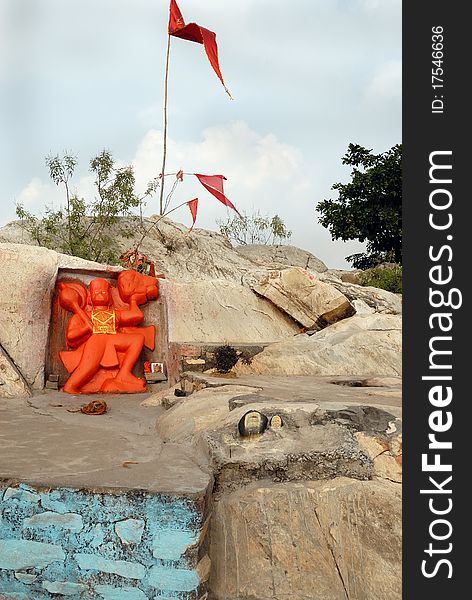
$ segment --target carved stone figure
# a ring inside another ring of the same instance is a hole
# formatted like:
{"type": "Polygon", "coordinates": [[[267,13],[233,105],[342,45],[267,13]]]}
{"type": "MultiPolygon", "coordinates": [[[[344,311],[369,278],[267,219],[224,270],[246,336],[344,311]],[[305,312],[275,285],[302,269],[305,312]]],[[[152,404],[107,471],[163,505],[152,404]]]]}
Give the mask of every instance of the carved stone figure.
{"type": "Polygon", "coordinates": [[[268,424],[268,420],[266,416],[256,410],[251,410],[244,414],[240,420],[238,424],[238,429],[241,436],[245,437],[249,436],[258,435],[264,432],[268,424]]]}
{"type": "Polygon", "coordinates": [[[81,283],[59,283],[59,302],[62,307],[73,313],[66,330],[66,339],[69,350],[60,352],[60,357],[67,370],[71,374],[63,389],[70,394],[90,393],[134,393],[144,391],[146,384],[145,380],[132,374],[132,370],[144,347],[154,350],[155,326],[137,327],[143,321],[144,316],[139,306],[158,298],[158,284],[156,278],[128,270],[119,274],[116,288],[104,279],[98,278],[91,280],[88,291],[81,283]]]}

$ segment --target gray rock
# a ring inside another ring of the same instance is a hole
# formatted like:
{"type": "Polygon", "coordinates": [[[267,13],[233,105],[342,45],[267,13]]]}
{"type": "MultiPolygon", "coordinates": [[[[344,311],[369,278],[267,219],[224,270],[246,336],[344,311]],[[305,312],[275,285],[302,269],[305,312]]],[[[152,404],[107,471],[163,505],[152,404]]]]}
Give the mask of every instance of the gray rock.
{"type": "MultiPolygon", "coordinates": [[[[181,224],[156,215],[146,219],[142,226],[139,219],[127,218],[121,219],[120,227],[128,230],[128,237],[124,237],[116,227],[111,229],[111,236],[114,240],[115,250],[118,256],[129,248],[134,248],[140,241],[140,250],[155,262],[156,272],[181,281],[191,281],[205,279],[224,279],[240,282],[245,274],[254,270],[256,266],[252,261],[237,253],[225,236],[215,232],[196,228],[189,234],[188,228],[181,224]]],[[[35,241],[20,227],[20,222],[16,221],[0,229],[0,241],[12,242],[35,245],[35,241]]]]}
{"type": "Polygon", "coordinates": [[[353,304],[357,301],[362,301],[376,312],[384,314],[402,314],[402,296],[379,288],[368,286],[361,286],[339,278],[335,276],[330,271],[320,275],[321,280],[329,283],[348,298],[353,304]]]}
{"type": "Polygon", "coordinates": [[[218,495],[228,489],[233,489],[250,483],[255,480],[270,478],[274,481],[292,481],[326,479],[338,476],[346,476],[358,479],[370,479],[373,473],[373,464],[368,455],[361,447],[349,428],[326,420],[321,424],[317,424],[315,417],[320,410],[319,404],[311,403],[291,403],[284,405],[278,402],[270,403],[266,401],[236,408],[218,423],[214,423],[214,430],[201,432],[201,439],[207,446],[215,479],[214,493],[218,495]],[[248,410],[260,412],[270,420],[275,414],[281,418],[283,425],[277,428],[268,427],[262,434],[249,437],[240,437],[238,430],[238,422],[248,410]]]}
{"type": "Polygon", "coordinates": [[[310,336],[305,334],[296,336],[288,340],[271,344],[253,358],[250,365],[238,364],[234,369],[239,373],[294,375],[356,375],[397,376],[401,374],[401,351],[402,345],[401,316],[375,314],[368,315],[356,315],[338,322],[310,336]]]}
{"type": "Polygon", "coordinates": [[[207,388],[195,392],[189,397],[175,405],[158,418],[156,429],[164,441],[180,443],[184,441],[191,441],[196,434],[207,429],[211,429],[218,423],[224,419],[229,412],[228,400],[232,398],[250,393],[256,392],[258,388],[252,388],[248,386],[228,385],[222,385],[221,387],[207,388]]]}
{"type": "Polygon", "coordinates": [[[238,254],[253,261],[256,265],[270,269],[278,269],[292,266],[319,273],[325,272],[327,269],[326,265],[319,259],[309,252],[294,246],[286,245],[267,245],[249,244],[240,246],[235,248],[238,254]]]}
{"type": "Polygon", "coordinates": [[[298,267],[270,272],[251,287],[258,294],[268,299],[279,308],[307,329],[318,330],[347,317],[352,316],[356,311],[347,298],[331,285],[321,281],[311,273],[298,267]]]}
{"type": "MultiPolygon", "coordinates": [[[[197,228],[188,233],[188,228],[182,224],[154,215],[145,220],[143,224],[136,218],[122,218],[121,226],[128,230],[128,237],[123,237],[117,228],[111,231],[117,254],[135,246],[141,241],[140,250],[156,263],[156,271],[181,281],[191,281],[205,279],[225,279],[241,283],[254,272],[262,272],[268,269],[298,266],[319,273],[326,271],[326,265],[311,253],[293,246],[265,246],[253,245],[233,247],[226,237],[216,232],[197,228]]],[[[0,242],[11,242],[32,245],[37,244],[22,227],[18,220],[0,228],[0,242]]]]}
{"type": "Polygon", "coordinates": [[[272,304],[269,300],[259,297],[248,288],[239,283],[222,279],[214,280],[204,279],[199,281],[187,282],[171,280],[163,280],[160,284],[161,295],[166,299],[168,326],[168,342],[185,343],[199,343],[260,344],[285,339],[300,331],[299,326],[291,319],[272,304]]]}
{"type": "Polygon", "coordinates": [[[215,502],[211,526],[210,556],[212,563],[210,588],[216,600],[230,600],[256,598],[260,600],[294,599],[303,600],[401,600],[401,486],[387,481],[359,481],[342,477],[326,481],[275,484],[268,482],[259,482],[225,495],[215,502]]]}
{"type": "Polygon", "coordinates": [[[359,284],[359,275],[363,271],[356,269],[351,270],[333,269],[330,268],[325,271],[324,274],[326,277],[331,276],[339,280],[344,282],[349,283],[359,284]]]}

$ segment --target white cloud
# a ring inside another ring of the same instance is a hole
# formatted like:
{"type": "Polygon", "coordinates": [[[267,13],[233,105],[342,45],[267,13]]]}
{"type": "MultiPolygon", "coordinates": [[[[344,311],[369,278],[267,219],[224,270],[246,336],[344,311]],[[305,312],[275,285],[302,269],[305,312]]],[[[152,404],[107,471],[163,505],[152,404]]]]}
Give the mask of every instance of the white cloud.
{"type": "MultiPolygon", "coordinates": [[[[226,125],[211,127],[204,130],[199,142],[187,142],[168,140],[168,158],[166,172],[173,173],[182,168],[185,172],[226,175],[225,190],[239,209],[251,212],[254,207],[262,212],[284,212],[284,205],[294,189],[309,189],[313,187],[305,174],[305,169],[301,152],[293,146],[282,142],[273,134],[261,134],[253,130],[243,121],[236,121],[226,125]]],[[[144,188],[147,181],[155,177],[160,170],[162,151],[162,132],[155,130],[149,130],[139,145],[133,162],[139,187],[144,188]]],[[[224,208],[207,193],[194,177],[186,177],[183,184],[179,186],[175,204],[199,195],[205,203],[203,218],[208,225],[214,217],[225,217],[224,208]]]]}
{"type": "MultiPolygon", "coordinates": [[[[316,202],[323,197],[318,173],[306,160],[299,148],[281,141],[272,133],[262,134],[252,129],[243,121],[236,121],[228,124],[207,128],[202,133],[200,141],[191,142],[168,140],[168,158],[166,172],[173,173],[181,169],[189,173],[220,174],[226,175],[225,190],[227,195],[240,211],[250,214],[256,211],[271,216],[279,214],[293,234],[291,242],[295,245],[308,249],[332,266],[345,267],[344,256],[363,250],[363,245],[357,242],[333,243],[327,230],[318,224],[315,209],[316,202]]],[[[197,227],[217,230],[216,221],[225,219],[231,212],[210,195],[193,176],[186,176],[183,183],[179,185],[171,203],[171,207],[196,197],[200,199],[197,227]]],[[[147,181],[159,174],[162,158],[162,131],[149,130],[139,145],[133,160],[138,186],[143,190],[147,181]]],[[[190,225],[191,221],[189,213],[185,205],[170,216],[174,219],[190,225]]],[[[158,213],[158,197],[149,202],[147,213],[158,213]]],[[[170,188],[170,180],[165,189],[170,188]]]]}
{"type": "MultiPolygon", "coordinates": [[[[318,175],[305,159],[299,148],[281,141],[272,133],[263,134],[252,129],[243,121],[235,121],[227,124],[205,129],[197,142],[168,139],[168,157],[166,173],[174,173],[181,169],[188,173],[221,174],[226,175],[225,192],[240,211],[250,213],[257,211],[264,215],[280,215],[289,229],[293,231],[292,243],[311,251],[324,260],[331,266],[344,266],[344,256],[359,250],[359,243],[333,244],[327,231],[318,224],[315,212],[315,204],[322,196],[318,175]]],[[[220,203],[203,188],[195,177],[187,175],[178,187],[170,205],[172,207],[196,197],[200,199],[197,227],[217,229],[216,221],[225,219],[232,212],[220,203]]],[[[160,173],[162,158],[162,132],[151,128],[138,144],[132,163],[135,171],[138,192],[144,191],[148,182],[160,173]]],[[[45,183],[36,176],[22,190],[17,199],[30,211],[40,214],[47,205],[57,209],[64,201],[63,190],[50,183],[45,183]]],[[[93,176],[88,174],[76,179],[70,189],[89,200],[95,193],[93,176]]],[[[187,208],[183,206],[170,217],[190,225],[191,219],[187,208]]],[[[159,211],[158,195],[148,202],[147,214],[155,214],[159,211]]],[[[170,191],[172,178],[168,178],[165,190],[170,191]]],[[[117,156],[116,165],[122,167],[125,163],[117,156]]]]}
{"type": "Polygon", "coordinates": [[[23,205],[25,209],[32,211],[39,210],[46,206],[51,206],[60,199],[57,189],[53,185],[45,183],[38,177],[34,177],[23,189],[17,197],[15,203],[23,205]]]}

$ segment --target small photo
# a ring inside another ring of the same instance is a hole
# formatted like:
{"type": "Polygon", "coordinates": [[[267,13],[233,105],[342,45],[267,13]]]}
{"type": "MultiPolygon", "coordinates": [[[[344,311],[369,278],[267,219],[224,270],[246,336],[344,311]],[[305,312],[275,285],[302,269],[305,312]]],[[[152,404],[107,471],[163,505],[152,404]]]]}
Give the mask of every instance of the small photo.
{"type": "Polygon", "coordinates": [[[151,364],[151,372],[154,373],[164,373],[164,364],[160,362],[154,362],[152,363],[151,364]]]}

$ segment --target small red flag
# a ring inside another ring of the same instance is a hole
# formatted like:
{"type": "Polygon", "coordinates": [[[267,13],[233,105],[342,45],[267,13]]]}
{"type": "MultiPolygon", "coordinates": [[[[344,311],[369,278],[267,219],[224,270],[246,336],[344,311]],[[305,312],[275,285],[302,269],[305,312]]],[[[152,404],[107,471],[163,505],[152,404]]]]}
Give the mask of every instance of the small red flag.
{"type": "Polygon", "coordinates": [[[206,54],[213,69],[220,80],[227,94],[232,97],[224,82],[222,74],[219,65],[218,54],[218,50],[215,33],[194,23],[190,23],[186,25],[183,18],[180,10],[175,0],[170,0],[170,13],[168,31],[169,34],[179,38],[203,44],[206,54]]]}
{"type": "Polygon", "coordinates": [[[223,180],[227,179],[222,175],[207,175],[195,174],[195,175],[203,186],[214,196],[221,202],[225,205],[232,209],[241,217],[240,213],[229,199],[225,196],[223,186],[223,180]]]}
{"type": "Polygon", "coordinates": [[[198,198],[195,198],[195,199],[188,201],[187,204],[191,213],[193,220],[192,226],[190,228],[188,232],[189,233],[191,232],[195,224],[197,216],[198,204],[198,198]]]}

